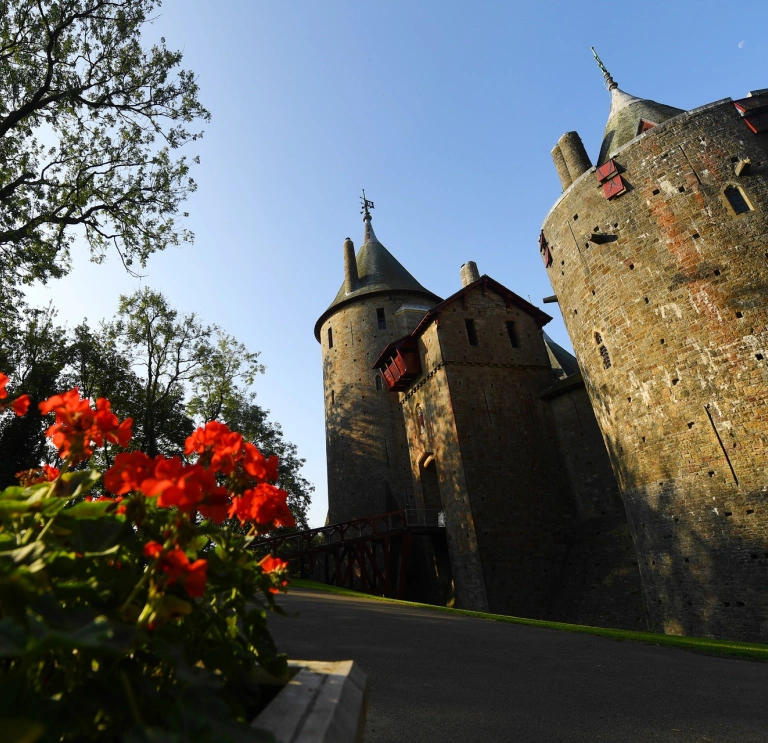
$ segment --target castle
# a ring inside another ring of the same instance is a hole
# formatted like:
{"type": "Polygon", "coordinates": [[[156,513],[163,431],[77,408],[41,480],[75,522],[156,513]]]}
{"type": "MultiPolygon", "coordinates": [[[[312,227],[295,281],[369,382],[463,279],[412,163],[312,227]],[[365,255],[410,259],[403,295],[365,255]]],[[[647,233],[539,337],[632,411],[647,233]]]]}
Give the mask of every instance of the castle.
{"type": "Polygon", "coordinates": [[[761,90],[741,100],[726,99],[688,112],[624,93],[602,67],[613,102],[597,164],[593,167],[576,132],[564,134],[552,154],[564,191],[545,220],[538,244],[579,362],[551,341],[542,330],[551,317],[467,262],[461,269],[462,287],[445,301],[422,286],[375,237],[368,202],[364,199],[364,240],[357,254],[349,237],[344,244],[344,281],[334,301],[316,322],[315,334],[322,347],[331,523],[403,509],[442,514],[445,537],[422,541],[413,583],[416,598],[495,612],[600,625],[750,640],[768,640],[768,526],[766,508],[768,432],[765,287],[767,282],[768,92],[761,90]]]}

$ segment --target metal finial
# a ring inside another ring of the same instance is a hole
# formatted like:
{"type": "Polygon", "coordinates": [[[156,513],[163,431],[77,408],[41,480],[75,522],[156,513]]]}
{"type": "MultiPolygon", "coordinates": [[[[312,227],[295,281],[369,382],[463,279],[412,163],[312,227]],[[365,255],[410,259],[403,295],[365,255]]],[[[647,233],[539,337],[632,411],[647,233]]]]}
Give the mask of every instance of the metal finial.
{"type": "Polygon", "coordinates": [[[614,80],[599,57],[593,46],[591,50],[596,61],[600,69],[604,73],[606,87],[610,91],[618,87],[618,84],[614,80]]]}
{"type": "Polygon", "coordinates": [[[361,212],[364,216],[364,220],[370,219],[370,215],[369,210],[375,208],[374,203],[366,198],[364,189],[363,188],[361,200],[362,206],[361,212]]]}

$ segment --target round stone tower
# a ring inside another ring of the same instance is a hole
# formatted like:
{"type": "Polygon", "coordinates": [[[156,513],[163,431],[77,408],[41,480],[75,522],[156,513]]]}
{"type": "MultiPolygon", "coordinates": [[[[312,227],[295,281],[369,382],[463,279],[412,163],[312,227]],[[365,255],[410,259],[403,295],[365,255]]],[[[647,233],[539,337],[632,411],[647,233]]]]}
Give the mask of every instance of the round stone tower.
{"type": "Polygon", "coordinates": [[[377,239],[371,225],[370,202],[364,201],[365,238],[357,255],[349,237],[344,244],[345,280],[332,303],[317,321],[314,331],[322,350],[328,480],[329,522],[334,523],[379,514],[414,506],[412,477],[402,412],[397,398],[372,366],[385,346],[411,332],[425,313],[442,300],[421,286],[377,239]]]}
{"type": "Polygon", "coordinates": [[[653,630],[768,642],[768,310],[768,91],[759,91],[742,100],[725,99],[687,112],[624,94],[605,71],[612,98],[611,112],[598,162],[567,183],[561,158],[555,157],[565,191],[545,219],[539,245],[618,478],[633,534],[653,630]]]}

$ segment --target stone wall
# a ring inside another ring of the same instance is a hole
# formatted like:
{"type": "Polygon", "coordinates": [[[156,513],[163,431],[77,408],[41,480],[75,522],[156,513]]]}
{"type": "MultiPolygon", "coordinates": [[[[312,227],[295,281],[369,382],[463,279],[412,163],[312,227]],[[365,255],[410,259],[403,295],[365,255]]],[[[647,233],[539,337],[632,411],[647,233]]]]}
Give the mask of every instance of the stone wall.
{"type": "MultiPolygon", "coordinates": [[[[401,410],[396,395],[389,392],[384,382],[378,390],[376,382],[377,372],[371,368],[385,346],[411,331],[414,325],[414,313],[399,310],[419,304],[419,297],[409,293],[365,296],[340,307],[321,325],[320,338],[322,350],[326,424],[326,440],[328,475],[329,520],[334,523],[401,509],[413,503],[413,486],[401,410]],[[378,327],[377,309],[383,309],[387,326],[385,330],[378,327]],[[329,347],[329,328],[333,337],[333,348],[329,347]]],[[[430,305],[426,298],[421,304],[430,305]]]]}
{"type": "Polygon", "coordinates": [[[768,135],[752,135],[728,99],[671,119],[632,141],[614,156],[628,191],[608,202],[591,169],[572,184],[549,213],[543,229],[554,259],[549,272],[619,482],[635,540],[652,628],[664,632],[768,641],[768,484],[768,349],[766,294],[768,287],[768,135]],[[728,186],[740,188],[752,210],[738,216],[723,195],[728,186]],[[752,168],[736,177],[735,164],[749,158],[752,168]]]}
{"type": "Polygon", "coordinates": [[[477,286],[449,305],[419,339],[426,377],[402,397],[417,498],[422,490],[421,478],[423,457],[433,453],[437,463],[458,602],[480,603],[483,589],[490,611],[533,617],[547,616],[568,549],[568,535],[574,523],[574,512],[567,482],[563,479],[554,433],[539,394],[554,381],[540,329],[532,317],[516,307],[507,308],[503,297],[477,286]],[[465,320],[473,320],[478,344],[470,345],[465,320]],[[519,347],[513,346],[505,323],[514,322],[519,347]]]}
{"type": "Polygon", "coordinates": [[[569,534],[569,547],[560,582],[552,603],[551,618],[562,621],[634,630],[648,630],[647,615],[636,553],[624,506],[601,433],[580,374],[574,374],[556,384],[543,395],[555,431],[562,463],[575,501],[578,523],[569,534]]]}

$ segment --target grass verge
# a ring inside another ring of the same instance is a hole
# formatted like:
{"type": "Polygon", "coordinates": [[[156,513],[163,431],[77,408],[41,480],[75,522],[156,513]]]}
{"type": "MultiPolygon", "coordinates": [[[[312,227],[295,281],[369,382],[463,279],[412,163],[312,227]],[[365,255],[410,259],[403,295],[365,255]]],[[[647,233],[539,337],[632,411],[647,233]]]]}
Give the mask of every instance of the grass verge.
{"type": "Polygon", "coordinates": [[[291,579],[291,587],[301,588],[406,606],[417,607],[435,611],[505,623],[517,624],[605,637],[616,640],[638,642],[659,646],[690,650],[722,657],[751,660],[768,661],[768,645],[704,638],[670,635],[588,626],[494,614],[393,599],[363,593],[344,588],[302,579],[291,579]]]}

